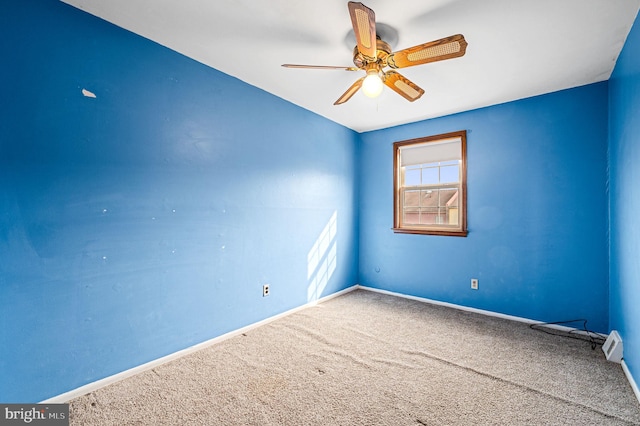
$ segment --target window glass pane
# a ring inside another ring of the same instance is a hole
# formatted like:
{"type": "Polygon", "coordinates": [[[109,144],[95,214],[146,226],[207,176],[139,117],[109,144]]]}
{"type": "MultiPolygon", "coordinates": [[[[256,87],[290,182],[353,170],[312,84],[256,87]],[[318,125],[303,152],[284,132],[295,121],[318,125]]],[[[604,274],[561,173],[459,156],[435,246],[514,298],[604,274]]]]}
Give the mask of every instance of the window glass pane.
{"type": "Polygon", "coordinates": [[[445,189],[439,189],[439,195],[440,199],[439,206],[449,206],[453,205],[458,206],[458,200],[457,196],[458,190],[457,188],[447,188],[445,189]]]}
{"type": "Polygon", "coordinates": [[[451,188],[449,189],[442,189],[440,192],[441,203],[442,213],[442,223],[448,225],[459,225],[459,207],[458,209],[459,199],[458,197],[459,193],[458,188],[451,188]]]}
{"type": "Polygon", "coordinates": [[[422,183],[425,184],[437,184],[439,181],[439,176],[438,167],[427,167],[422,170],[422,183]]]}
{"type": "Polygon", "coordinates": [[[447,219],[447,209],[440,207],[429,207],[424,209],[420,209],[420,225],[441,225],[448,224],[447,219]]]}
{"type": "Polygon", "coordinates": [[[420,168],[414,167],[410,168],[408,166],[405,170],[405,185],[408,186],[413,186],[420,185],[421,181],[420,180],[420,168]]]}
{"type": "Polygon", "coordinates": [[[432,190],[422,190],[421,193],[420,206],[424,207],[437,206],[437,200],[438,198],[437,193],[432,190]]]}
{"type": "Polygon", "coordinates": [[[442,224],[443,225],[456,225],[459,223],[458,194],[458,188],[442,188],[444,189],[424,190],[420,190],[420,215],[419,224],[424,225],[442,224]]]}
{"type": "Polygon", "coordinates": [[[413,206],[418,207],[420,204],[420,191],[418,190],[409,190],[404,192],[404,206],[413,206]]]}
{"type": "Polygon", "coordinates": [[[459,209],[456,205],[455,207],[450,207],[447,212],[447,224],[452,225],[458,225],[459,223],[459,209]]]}
{"type": "Polygon", "coordinates": [[[455,165],[444,166],[440,168],[440,181],[443,183],[458,182],[459,178],[459,167],[456,163],[455,165]]]}
{"type": "Polygon", "coordinates": [[[437,208],[429,207],[426,208],[422,208],[420,211],[421,215],[420,216],[420,224],[425,225],[437,224],[437,208]]]}
{"type": "Polygon", "coordinates": [[[416,209],[406,208],[403,213],[403,223],[411,225],[415,225],[420,223],[420,213],[418,209],[416,209]]]}

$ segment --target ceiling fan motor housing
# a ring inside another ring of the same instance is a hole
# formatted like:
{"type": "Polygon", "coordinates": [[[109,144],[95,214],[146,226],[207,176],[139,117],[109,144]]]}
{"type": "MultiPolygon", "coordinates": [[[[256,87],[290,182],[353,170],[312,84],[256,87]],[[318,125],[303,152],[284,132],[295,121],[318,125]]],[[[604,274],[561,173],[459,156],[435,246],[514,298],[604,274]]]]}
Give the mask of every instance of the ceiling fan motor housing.
{"type": "Polygon", "coordinates": [[[372,63],[376,63],[379,65],[380,69],[387,66],[387,58],[392,52],[390,45],[378,37],[376,47],[376,58],[370,58],[363,54],[359,51],[357,46],[354,47],[353,61],[354,65],[360,69],[366,69],[367,65],[372,63]]]}

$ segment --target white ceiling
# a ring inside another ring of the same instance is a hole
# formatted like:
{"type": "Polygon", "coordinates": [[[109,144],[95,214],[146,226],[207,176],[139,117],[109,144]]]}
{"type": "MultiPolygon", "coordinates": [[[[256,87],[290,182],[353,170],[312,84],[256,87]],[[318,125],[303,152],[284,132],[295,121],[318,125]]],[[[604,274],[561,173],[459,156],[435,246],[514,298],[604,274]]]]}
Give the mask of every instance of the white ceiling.
{"type": "Polygon", "coordinates": [[[398,41],[394,51],[460,33],[464,35],[469,44],[464,57],[398,70],[405,76],[424,89],[425,95],[412,104],[387,88],[378,99],[368,99],[360,92],[344,105],[334,106],[334,102],[364,71],[351,72],[336,70],[305,70],[281,68],[282,63],[352,66],[352,48],[345,41],[351,26],[346,0],[108,0],[60,0],[81,9],[359,132],[422,120],[601,81],[608,79],[640,7],[639,0],[362,0],[364,4],[375,11],[377,22],[388,24],[398,31],[398,41]]]}

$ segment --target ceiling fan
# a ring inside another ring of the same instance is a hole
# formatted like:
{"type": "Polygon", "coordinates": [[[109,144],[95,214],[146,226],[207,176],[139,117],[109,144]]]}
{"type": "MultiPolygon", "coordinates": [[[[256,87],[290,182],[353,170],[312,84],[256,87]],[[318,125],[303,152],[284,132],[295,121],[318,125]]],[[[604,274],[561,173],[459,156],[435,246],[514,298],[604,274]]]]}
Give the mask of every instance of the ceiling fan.
{"type": "Polygon", "coordinates": [[[424,90],[394,70],[383,71],[387,67],[394,69],[402,68],[464,56],[466,51],[467,43],[463,35],[459,34],[419,45],[392,53],[390,45],[379,37],[376,31],[375,12],[362,3],[349,1],[348,7],[357,44],[354,49],[353,60],[355,67],[311,65],[283,64],[283,67],[292,68],[315,69],[336,69],[350,71],[364,70],[367,75],[357,80],[333,105],[338,105],[346,102],[361,88],[368,97],[375,97],[381,94],[384,84],[412,103],[424,94],[424,90]]]}

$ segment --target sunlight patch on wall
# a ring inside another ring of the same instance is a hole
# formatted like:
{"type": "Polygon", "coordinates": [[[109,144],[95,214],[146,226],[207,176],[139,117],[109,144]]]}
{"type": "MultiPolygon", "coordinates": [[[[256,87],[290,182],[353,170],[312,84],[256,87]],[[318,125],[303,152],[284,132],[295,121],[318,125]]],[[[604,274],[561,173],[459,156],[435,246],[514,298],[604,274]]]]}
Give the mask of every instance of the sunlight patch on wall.
{"type": "Polygon", "coordinates": [[[337,258],[337,243],[336,239],[337,231],[337,211],[334,212],[311,249],[308,254],[307,258],[308,270],[308,280],[307,301],[318,300],[321,296],[336,268],[337,258]]]}

